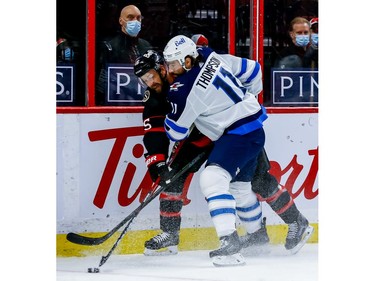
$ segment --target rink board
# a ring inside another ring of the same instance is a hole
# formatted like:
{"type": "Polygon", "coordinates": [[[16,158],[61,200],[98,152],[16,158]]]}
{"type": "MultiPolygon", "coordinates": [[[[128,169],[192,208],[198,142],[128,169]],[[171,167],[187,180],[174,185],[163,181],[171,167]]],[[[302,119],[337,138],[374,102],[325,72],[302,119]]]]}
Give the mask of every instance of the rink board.
{"type": "MultiPolygon", "coordinates": [[[[57,114],[57,256],[76,256],[93,254],[97,251],[110,248],[116,236],[99,246],[79,246],[66,241],[65,237],[68,232],[84,233],[85,235],[100,236],[111,229],[138,206],[150,187],[150,182],[143,156],[142,134],[143,130],[141,113],[93,113],[83,114],[57,114]]],[[[287,114],[271,114],[265,123],[266,137],[266,148],[271,164],[271,171],[290,192],[298,207],[317,230],[308,242],[318,242],[318,113],[289,113],[287,114]]],[[[217,246],[218,241],[209,216],[206,203],[198,185],[199,172],[193,176],[190,186],[186,188],[185,205],[182,212],[181,250],[210,249],[217,246]]],[[[158,232],[159,226],[158,200],[153,200],[139,215],[131,226],[131,230],[124,238],[117,250],[121,253],[142,253],[144,241],[158,232]]],[[[285,239],[286,227],[280,219],[267,205],[263,203],[263,216],[267,216],[267,226],[272,243],[283,243],[285,239]]]]}

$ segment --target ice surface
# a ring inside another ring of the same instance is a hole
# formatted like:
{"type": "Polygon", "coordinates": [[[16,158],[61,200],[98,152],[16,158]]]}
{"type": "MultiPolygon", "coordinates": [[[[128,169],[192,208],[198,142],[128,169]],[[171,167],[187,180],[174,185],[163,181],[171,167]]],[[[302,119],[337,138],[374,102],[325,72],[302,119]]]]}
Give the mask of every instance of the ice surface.
{"type": "Polygon", "coordinates": [[[177,280],[182,281],[196,280],[199,281],[249,281],[318,281],[318,244],[307,244],[295,255],[288,255],[283,245],[271,246],[271,253],[257,256],[246,256],[246,266],[226,267],[214,267],[208,255],[208,251],[184,251],[172,256],[160,256],[156,257],[145,256],[141,254],[131,255],[112,255],[100,269],[100,273],[87,273],[88,267],[98,267],[101,256],[57,258],[57,281],[158,281],[164,280],[169,281],[177,280]]]}

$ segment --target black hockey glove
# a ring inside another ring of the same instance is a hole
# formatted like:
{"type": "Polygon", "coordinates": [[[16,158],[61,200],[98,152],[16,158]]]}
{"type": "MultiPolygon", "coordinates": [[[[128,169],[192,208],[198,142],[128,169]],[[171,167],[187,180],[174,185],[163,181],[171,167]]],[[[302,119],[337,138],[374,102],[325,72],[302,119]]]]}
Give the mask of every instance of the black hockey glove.
{"type": "Polygon", "coordinates": [[[150,175],[154,183],[155,182],[158,180],[159,176],[160,177],[160,181],[164,181],[168,180],[170,176],[169,173],[170,173],[167,165],[166,162],[162,161],[149,166],[148,168],[149,170],[150,175]]]}
{"type": "Polygon", "coordinates": [[[151,155],[145,154],[146,162],[147,167],[148,167],[151,178],[155,183],[158,179],[160,176],[160,181],[165,181],[169,179],[171,175],[167,164],[166,163],[165,159],[166,159],[165,155],[161,154],[157,154],[151,155]]]}
{"type": "Polygon", "coordinates": [[[170,178],[170,172],[168,168],[168,165],[164,162],[160,162],[156,164],[158,176],[160,177],[160,182],[164,182],[170,178]]]}

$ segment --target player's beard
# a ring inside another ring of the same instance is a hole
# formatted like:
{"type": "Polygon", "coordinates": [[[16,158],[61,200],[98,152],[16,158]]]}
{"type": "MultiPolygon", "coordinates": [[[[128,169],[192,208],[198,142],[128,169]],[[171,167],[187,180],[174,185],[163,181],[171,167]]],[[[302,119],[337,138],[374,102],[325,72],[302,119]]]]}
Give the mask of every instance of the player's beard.
{"type": "Polygon", "coordinates": [[[162,91],[162,84],[158,83],[154,83],[151,88],[156,92],[159,93],[163,92],[162,91]]]}

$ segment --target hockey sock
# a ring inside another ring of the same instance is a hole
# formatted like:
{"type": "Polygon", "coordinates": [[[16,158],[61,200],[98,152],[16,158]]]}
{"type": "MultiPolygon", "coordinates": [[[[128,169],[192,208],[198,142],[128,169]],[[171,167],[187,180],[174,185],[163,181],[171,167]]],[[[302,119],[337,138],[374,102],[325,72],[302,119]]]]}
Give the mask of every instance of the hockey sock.
{"type": "Polygon", "coordinates": [[[262,213],[261,206],[255,193],[252,191],[250,182],[243,182],[237,181],[239,182],[230,182],[230,190],[231,194],[235,197],[236,203],[236,207],[237,215],[246,229],[247,233],[252,233],[260,229],[261,225],[261,221],[262,213]]]}
{"type": "Polygon", "coordinates": [[[260,201],[266,201],[269,205],[281,218],[285,223],[289,224],[295,221],[300,213],[295,204],[293,199],[285,188],[280,185],[279,185],[277,190],[275,190],[274,194],[266,198],[262,198],[259,194],[258,197],[260,201]]]}
{"type": "Polygon", "coordinates": [[[172,233],[176,232],[180,230],[181,218],[181,211],[183,204],[181,193],[171,193],[163,192],[160,196],[160,227],[162,231],[172,233]]]}

